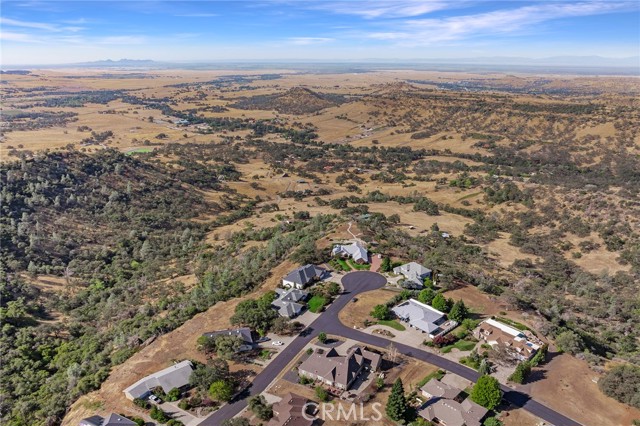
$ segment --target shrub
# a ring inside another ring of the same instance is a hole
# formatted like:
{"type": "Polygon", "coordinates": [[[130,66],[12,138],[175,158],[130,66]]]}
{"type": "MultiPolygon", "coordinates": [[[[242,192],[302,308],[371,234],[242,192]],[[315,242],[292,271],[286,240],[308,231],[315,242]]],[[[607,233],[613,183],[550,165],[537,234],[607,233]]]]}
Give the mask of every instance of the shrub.
{"type": "Polygon", "coordinates": [[[604,394],[624,403],[640,409],[640,367],[628,364],[625,364],[614,367],[610,370],[599,380],[598,385],[601,390],[604,394]]]}
{"type": "Polygon", "coordinates": [[[319,400],[324,402],[328,400],[329,396],[327,391],[322,387],[320,386],[316,386],[315,388],[315,392],[316,396],[319,400]]]}
{"type": "Polygon", "coordinates": [[[390,315],[390,311],[389,307],[385,305],[379,304],[374,307],[370,314],[373,317],[379,320],[385,320],[389,319],[390,315]]]}

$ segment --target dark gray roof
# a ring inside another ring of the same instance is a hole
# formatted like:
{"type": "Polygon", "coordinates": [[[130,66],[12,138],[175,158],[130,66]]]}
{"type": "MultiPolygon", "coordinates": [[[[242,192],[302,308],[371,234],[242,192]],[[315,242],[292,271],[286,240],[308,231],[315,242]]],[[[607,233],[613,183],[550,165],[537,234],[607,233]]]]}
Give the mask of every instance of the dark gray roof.
{"type": "Polygon", "coordinates": [[[277,289],[276,291],[280,297],[272,302],[272,306],[276,308],[281,316],[283,316],[291,318],[298,315],[303,310],[304,306],[298,302],[304,299],[308,296],[308,292],[302,290],[296,289],[285,290],[281,289],[277,289]]]}
{"type": "Polygon", "coordinates": [[[315,279],[320,277],[324,273],[323,269],[311,264],[307,264],[292,271],[284,277],[284,280],[292,282],[303,286],[310,283],[315,279]]]}
{"type": "Polygon", "coordinates": [[[151,389],[160,386],[166,393],[175,388],[180,388],[189,384],[189,379],[194,368],[189,360],[185,360],[143,378],[127,388],[123,391],[129,394],[133,398],[139,398],[149,393],[151,389]]]}
{"type": "Polygon", "coordinates": [[[251,329],[247,327],[242,328],[221,330],[210,332],[204,333],[203,335],[210,338],[220,336],[235,336],[241,338],[245,343],[250,344],[254,343],[253,337],[251,331],[251,329]]]}
{"type": "Polygon", "coordinates": [[[101,416],[95,415],[90,417],[82,419],[80,422],[80,426],[100,426],[102,425],[104,420],[101,416]]]}
{"type": "Polygon", "coordinates": [[[137,424],[131,420],[118,414],[113,413],[106,418],[102,426],[137,426],[137,424]]]}

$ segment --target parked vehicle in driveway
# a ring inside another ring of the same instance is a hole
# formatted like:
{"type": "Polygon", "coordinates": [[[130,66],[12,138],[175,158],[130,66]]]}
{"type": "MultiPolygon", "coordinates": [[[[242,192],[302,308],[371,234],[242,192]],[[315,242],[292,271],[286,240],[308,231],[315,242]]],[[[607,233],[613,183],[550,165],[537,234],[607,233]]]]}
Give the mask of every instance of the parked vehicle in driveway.
{"type": "Polygon", "coordinates": [[[283,346],[284,344],[283,342],[279,341],[274,341],[273,340],[272,345],[277,346],[283,346]]]}
{"type": "Polygon", "coordinates": [[[162,402],[162,400],[155,395],[151,394],[149,397],[149,400],[157,404],[161,404],[162,402]]]}

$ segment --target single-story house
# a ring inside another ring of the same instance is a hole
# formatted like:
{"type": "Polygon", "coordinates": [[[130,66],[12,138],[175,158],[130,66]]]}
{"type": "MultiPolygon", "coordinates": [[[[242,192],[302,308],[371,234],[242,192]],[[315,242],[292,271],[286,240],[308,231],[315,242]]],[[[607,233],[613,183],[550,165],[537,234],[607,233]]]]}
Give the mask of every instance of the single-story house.
{"type": "Polygon", "coordinates": [[[131,420],[119,414],[112,413],[105,418],[96,415],[81,420],[78,426],[137,426],[137,424],[131,420]]]}
{"type": "Polygon", "coordinates": [[[311,416],[313,415],[306,410],[314,408],[314,406],[305,404],[310,402],[308,399],[290,392],[285,394],[281,401],[280,401],[272,405],[273,416],[267,424],[267,426],[311,426],[315,422],[311,416]]]}
{"type": "Polygon", "coordinates": [[[425,419],[436,424],[445,426],[481,426],[483,418],[487,415],[488,410],[472,401],[468,398],[460,402],[450,399],[440,397],[436,397],[428,400],[419,411],[418,414],[425,419]]]}
{"type": "Polygon", "coordinates": [[[406,281],[408,281],[416,286],[421,287],[423,286],[424,280],[426,278],[431,278],[432,274],[431,270],[415,262],[412,262],[399,266],[393,269],[393,273],[404,276],[406,281]]]}
{"type": "Polygon", "coordinates": [[[355,263],[362,264],[369,263],[369,258],[367,250],[358,242],[354,242],[347,245],[334,245],[332,252],[332,256],[337,256],[345,258],[351,258],[355,263]]]}
{"type": "Polygon", "coordinates": [[[292,271],[284,277],[282,283],[284,287],[302,289],[311,284],[321,279],[326,271],[323,269],[311,264],[307,264],[292,271]]]}
{"type": "Polygon", "coordinates": [[[381,355],[367,350],[359,346],[354,346],[347,351],[346,355],[339,355],[334,347],[325,352],[317,350],[298,367],[298,371],[299,375],[320,381],[329,386],[343,390],[348,390],[360,373],[365,369],[375,372],[379,369],[382,358],[381,355]]]}
{"type": "Polygon", "coordinates": [[[253,350],[255,342],[250,328],[246,327],[241,328],[229,329],[216,331],[205,333],[202,335],[210,338],[214,338],[220,336],[234,336],[242,339],[243,343],[238,350],[239,352],[253,350]]]}
{"type": "Polygon", "coordinates": [[[137,398],[145,398],[151,394],[151,390],[157,387],[161,387],[166,394],[174,388],[183,389],[189,387],[189,379],[193,370],[193,366],[190,361],[185,360],[141,379],[123,391],[128,399],[133,400],[137,398]]]}
{"type": "Polygon", "coordinates": [[[533,357],[540,348],[539,344],[534,342],[522,331],[509,326],[493,319],[488,319],[480,323],[474,332],[474,337],[485,342],[494,347],[498,347],[504,350],[514,358],[520,361],[524,361],[533,357]]]}
{"type": "Polygon", "coordinates": [[[289,289],[275,289],[279,297],[272,302],[272,306],[277,309],[280,316],[289,318],[293,318],[299,315],[303,311],[305,306],[300,302],[305,300],[308,296],[308,292],[295,288],[289,289]]]}
{"type": "Polygon", "coordinates": [[[409,299],[391,309],[400,320],[406,322],[411,326],[429,334],[429,337],[433,338],[439,335],[443,335],[450,331],[458,325],[456,321],[448,321],[444,313],[430,306],[413,299],[409,299]]]}
{"type": "Polygon", "coordinates": [[[461,393],[461,390],[457,388],[444,383],[437,379],[432,379],[420,388],[422,395],[428,399],[435,398],[443,398],[447,399],[456,400],[461,393]]]}

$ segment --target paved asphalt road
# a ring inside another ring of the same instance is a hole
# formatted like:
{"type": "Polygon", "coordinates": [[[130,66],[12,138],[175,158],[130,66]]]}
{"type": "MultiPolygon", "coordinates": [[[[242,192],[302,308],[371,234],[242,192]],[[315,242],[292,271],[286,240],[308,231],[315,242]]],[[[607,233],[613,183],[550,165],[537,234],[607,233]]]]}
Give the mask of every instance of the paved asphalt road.
{"type": "MultiPolygon", "coordinates": [[[[259,374],[255,377],[250,387],[243,393],[204,420],[200,425],[207,426],[218,426],[226,419],[230,419],[242,411],[246,406],[248,397],[258,394],[265,390],[269,385],[299,352],[322,331],[360,341],[366,344],[381,347],[388,347],[391,342],[387,339],[346,327],[338,320],[338,314],[354,297],[360,293],[383,287],[387,280],[377,273],[366,271],[356,271],[343,276],[342,283],[345,290],[341,296],[329,306],[323,314],[307,327],[308,334],[298,337],[282,350],[278,356],[259,374]]],[[[556,426],[581,426],[579,423],[535,401],[527,394],[502,386],[505,400],[556,426]]],[[[411,346],[393,342],[399,353],[421,360],[475,382],[479,376],[476,371],[465,366],[434,354],[411,346]]]]}

